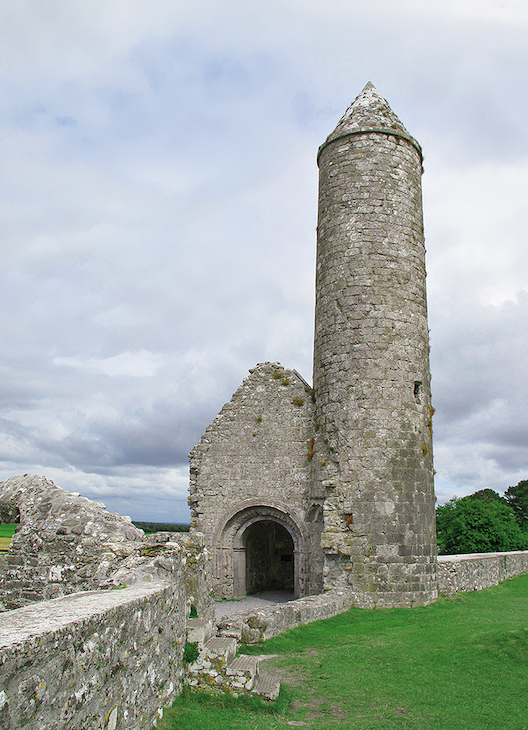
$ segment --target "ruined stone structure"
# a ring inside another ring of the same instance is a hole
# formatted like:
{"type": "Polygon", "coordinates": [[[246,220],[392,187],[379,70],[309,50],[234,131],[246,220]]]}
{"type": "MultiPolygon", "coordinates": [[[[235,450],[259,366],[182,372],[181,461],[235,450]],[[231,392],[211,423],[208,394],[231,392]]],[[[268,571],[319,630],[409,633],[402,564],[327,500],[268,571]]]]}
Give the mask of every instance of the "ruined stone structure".
{"type": "Polygon", "coordinates": [[[8,552],[0,564],[0,611],[22,608],[38,601],[53,599],[80,592],[156,583],[172,585],[180,580],[177,576],[181,573],[186,587],[188,607],[193,604],[201,616],[210,619],[214,613],[210,595],[208,569],[209,556],[199,535],[184,533],[158,533],[149,537],[132,524],[130,518],[108,512],[103,504],[64,490],[45,477],[37,475],[14,476],[0,484],[0,511],[9,516],[9,521],[19,523],[8,552]]]}
{"type": "Polygon", "coordinates": [[[191,454],[191,527],[204,533],[207,547],[214,552],[213,584],[217,594],[228,598],[267,588],[293,588],[298,597],[337,587],[347,587],[360,607],[426,604],[437,597],[430,385],[421,191],[422,150],[371,83],[366,85],[319,151],[320,180],[313,391],[296,372],[268,362],[257,366],[210,426],[191,454]]]}
{"type": "Polygon", "coordinates": [[[253,369],[232,398],[215,419],[191,454],[190,504],[193,516],[193,528],[205,534],[207,547],[213,555],[213,586],[218,597],[232,598],[267,589],[291,590],[297,597],[321,592],[322,586],[323,555],[319,544],[323,525],[321,504],[311,499],[311,477],[314,442],[314,407],[311,388],[295,371],[283,369],[278,363],[263,363],[253,369]]]}
{"type": "Polygon", "coordinates": [[[108,513],[104,505],[66,492],[42,476],[24,475],[0,483],[0,520],[20,523],[6,556],[0,563],[0,728],[143,730],[152,727],[182,687],[277,698],[280,682],[260,668],[257,656],[235,656],[239,642],[257,643],[294,627],[344,612],[351,606],[408,606],[431,602],[437,594],[480,589],[528,571],[528,551],[436,557],[432,469],[430,388],[421,199],[421,148],[369,83],[318,152],[321,173],[317,265],[314,388],[297,373],[273,362],[257,365],[218,415],[191,454],[192,534],[159,533],[147,537],[125,517],[108,513]],[[292,590],[298,600],[213,621],[211,585],[218,597],[235,597],[269,588],[292,590]],[[184,641],[197,643],[198,657],[190,664],[183,664],[184,641]]]}

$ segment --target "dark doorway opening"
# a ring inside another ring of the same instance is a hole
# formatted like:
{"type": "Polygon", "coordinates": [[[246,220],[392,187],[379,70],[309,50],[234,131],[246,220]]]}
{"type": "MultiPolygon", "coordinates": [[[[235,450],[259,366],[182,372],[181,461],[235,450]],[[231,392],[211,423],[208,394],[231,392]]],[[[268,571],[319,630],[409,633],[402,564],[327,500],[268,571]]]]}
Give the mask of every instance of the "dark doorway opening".
{"type": "Polygon", "coordinates": [[[294,544],[290,533],[279,523],[269,520],[259,520],[251,525],[246,531],[244,537],[246,557],[246,594],[252,594],[272,590],[294,592],[294,544]]]}

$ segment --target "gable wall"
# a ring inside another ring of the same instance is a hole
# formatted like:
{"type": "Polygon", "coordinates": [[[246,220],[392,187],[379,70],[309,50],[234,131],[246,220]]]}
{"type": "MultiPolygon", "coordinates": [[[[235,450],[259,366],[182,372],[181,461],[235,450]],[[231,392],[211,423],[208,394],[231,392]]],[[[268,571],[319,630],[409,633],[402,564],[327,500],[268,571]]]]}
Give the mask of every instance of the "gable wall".
{"type": "MultiPolygon", "coordinates": [[[[206,544],[216,555],[213,580],[224,597],[231,597],[229,585],[232,578],[231,558],[227,555],[232,548],[235,531],[245,530],[243,518],[227,535],[232,520],[249,508],[247,520],[257,519],[259,506],[271,508],[267,514],[270,519],[285,517],[285,524],[298,535],[298,550],[310,561],[309,553],[320,553],[318,528],[306,524],[306,516],[312,506],[310,499],[311,459],[313,452],[313,406],[311,389],[295,371],[282,368],[278,363],[263,363],[252,369],[229,403],[224,406],[191,454],[191,478],[189,503],[191,507],[191,529],[204,532],[206,544]],[[318,530],[317,538],[312,546],[311,534],[318,530]],[[223,566],[222,549],[226,554],[227,566],[223,566]]],[[[303,566],[303,586],[300,593],[316,592],[317,588],[307,577],[311,567],[303,566]]]]}

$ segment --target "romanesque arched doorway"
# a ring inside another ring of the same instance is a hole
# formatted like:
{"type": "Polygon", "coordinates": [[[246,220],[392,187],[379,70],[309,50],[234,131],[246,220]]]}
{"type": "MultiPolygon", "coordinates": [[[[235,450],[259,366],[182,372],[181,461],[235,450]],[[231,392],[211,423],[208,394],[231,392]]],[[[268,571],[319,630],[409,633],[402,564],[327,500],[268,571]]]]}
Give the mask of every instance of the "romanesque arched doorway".
{"type": "Polygon", "coordinates": [[[245,593],[252,594],[272,590],[294,592],[295,562],[295,549],[293,540],[287,529],[276,521],[262,519],[255,522],[246,529],[242,538],[245,551],[245,593]]]}
{"type": "Polygon", "coordinates": [[[214,591],[216,596],[226,598],[241,598],[248,594],[269,590],[288,591],[299,597],[306,594],[306,556],[308,543],[303,526],[284,510],[268,505],[253,505],[243,507],[227,518],[216,534],[214,549],[215,554],[214,591]]]}

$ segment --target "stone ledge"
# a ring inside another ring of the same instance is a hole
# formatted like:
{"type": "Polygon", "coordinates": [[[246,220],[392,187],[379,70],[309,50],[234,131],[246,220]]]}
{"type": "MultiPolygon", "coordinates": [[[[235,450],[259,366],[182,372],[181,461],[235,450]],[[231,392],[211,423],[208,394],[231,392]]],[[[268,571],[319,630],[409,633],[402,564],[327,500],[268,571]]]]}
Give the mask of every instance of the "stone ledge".
{"type": "Polygon", "coordinates": [[[467,554],[445,555],[440,555],[437,557],[438,563],[454,563],[463,561],[480,560],[484,558],[492,558],[508,556],[528,556],[528,551],[510,551],[508,552],[475,553],[467,554]]]}
{"type": "Polygon", "coordinates": [[[249,644],[255,644],[265,640],[297,626],[328,618],[348,610],[354,603],[352,592],[335,589],[319,595],[309,596],[285,603],[257,610],[253,610],[217,622],[218,634],[226,636],[233,636],[249,644]]]}
{"type": "Polygon", "coordinates": [[[461,591],[480,590],[497,584],[504,580],[528,572],[528,551],[512,551],[510,552],[480,553],[457,555],[446,555],[438,556],[437,571],[439,591],[440,595],[453,595],[461,591]]]}
{"type": "Polygon", "coordinates": [[[168,589],[168,585],[152,584],[115,590],[82,592],[47,601],[43,601],[0,614],[0,649],[22,643],[34,637],[64,629],[72,624],[76,625],[87,619],[92,619],[118,607],[131,605],[136,601],[140,601],[168,589]]]}

